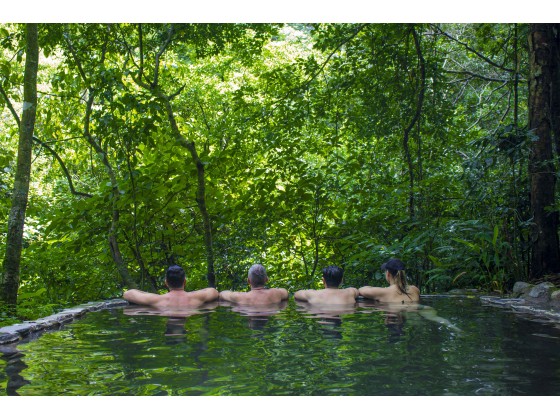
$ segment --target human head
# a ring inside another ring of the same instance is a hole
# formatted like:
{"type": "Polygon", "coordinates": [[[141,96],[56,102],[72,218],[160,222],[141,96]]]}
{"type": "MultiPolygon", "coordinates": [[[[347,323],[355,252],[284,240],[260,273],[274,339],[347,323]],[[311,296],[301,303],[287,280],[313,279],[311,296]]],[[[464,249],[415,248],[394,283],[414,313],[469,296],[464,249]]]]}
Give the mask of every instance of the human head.
{"type": "Polygon", "coordinates": [[[407,281],[405,271],[405,266],[403,262],[398,259],[394,258],[389,260],[380,267],[386,274],[386,280],[391,284],[396,284],[400,292],[408,295],[407,290],[407,281]]]}
{"type": "Polygon", "coordinates": [[[394,277],[395,277],[399,271],[404,271],[405,267],[404,263],[400,260],[395,258],[391,259],[389,259],[386,263],[382,264],[381,269],[383,271],[389,271],[390,275],[394,277]]]}
{"type": "Polygon", "coordinates": [[[172,265],[167,269],[166,276],[166,282],[169,288],[174,289],[183,288],[186,277],[185,272],[180,266],[176,265],[172,265]]]}
{"type": "Polygon", "coordinates": [[[342,282],[343,276],[343,269],[335,265],[331,265],[323,269],[322,272],[326,287],[339,287],[342,282]]]}
{"type": "Polygon", "coordinates": [[[248,280],[251,287],[260,287],[264,286],[268,279],[267,274],[265,268],[259,264],[255,264],[250,267],[248,274],[248,280]]]}

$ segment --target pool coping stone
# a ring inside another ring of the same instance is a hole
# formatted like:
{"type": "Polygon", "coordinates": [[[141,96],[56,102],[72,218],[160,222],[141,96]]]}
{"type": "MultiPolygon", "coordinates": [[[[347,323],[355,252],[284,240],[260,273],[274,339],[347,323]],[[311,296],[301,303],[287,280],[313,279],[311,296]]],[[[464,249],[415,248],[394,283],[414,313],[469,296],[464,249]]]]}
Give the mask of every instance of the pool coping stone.
{"type": "Polygon", "coordinates": [[[26,338],[34,333],[39,332],[56,329],[81,317],[90,312],[96,312],[102,310],[128,306],[129,302],[123,299],[112,299],[107,301],[95,302],[90,302],[65,309],[55,314],[40,318],[34,321],[25,321],[21,323],[11,325],[0,328],[0,345],[10,344],[12,345],[26,338]]]}
{"type": "MultiPolygon", "coordinates": [[[[62,326],[82,317],[90,312],[95,312],[106,309],[110,309],[129,306],[129,302],[123,299],[112,299],[104,301],[89,302],[85,304],[81,304],[71,308],[67,308],[55,314],[40,318],[34,321],[25,321],[21,323],[11,325],[0,328],[0,346],[7,345],[13,345],[22,340],[43,332],[61,328],[62,326]]],[[[533,315],[538,317],[547,319],[554,322],[560,322],[560,312],[558,307],[545,302],[540,302],[533,299],[521,297],[477,296],[467,293],[466,297],[478,297],[483,304],[504,307],[509,307],[514,312],[533,315]]],[[[440,295],[427,295],[425,296],[452,297],[459,297],[460,293],[452,293],[440,295]]]]}

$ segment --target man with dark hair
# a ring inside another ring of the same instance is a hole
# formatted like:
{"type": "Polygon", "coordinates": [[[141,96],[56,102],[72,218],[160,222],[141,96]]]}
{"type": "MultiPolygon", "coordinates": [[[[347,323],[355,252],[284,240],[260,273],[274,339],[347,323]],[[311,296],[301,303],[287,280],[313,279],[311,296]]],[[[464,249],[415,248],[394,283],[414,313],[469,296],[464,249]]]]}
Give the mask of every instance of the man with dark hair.
{"type": "Polygon", "coordinates": [[[286,289],[282,288],[265,288],[265,284],[269,281],[265,268],[259,264],[255,264],[249,268],[247,281],[251,288],[250,292],[235,292],[227,290],[220,292],[220,300],[232,302],[241,305],[251,306],[256,305],[266,305],[277,304],[288,299],[288,293],[286,289]]]}
{"type": "Polygon", "coordinates": [[[132,289],[124,292],[123,297],[127,301],[141,305],[148,305],[160,309],[188,307],[196,307],[215,300],[219,297],[218,291],[214,288],[207,288],[200,290],[189,292],[184,291],[186,280],[185,272],[179,265],[174,265],[169,267],[166,273],[166,278],[165,283],[170,292],[162,295],[144,292],[136,289],[132,289]]]}
{"type": "Polygon", "coordinates": [[[294,295],[295,300],[307,302],[312,305],[342,305],[355,304],[356,298],[359,294],[356,288],[339,289],[343,279],[343,269],[337,266],[332,265],[323,269],[322,273],[323,273],[322,281],[325,288],[321,290],[307,289],[309,290],[299,290],[294,295]]]}

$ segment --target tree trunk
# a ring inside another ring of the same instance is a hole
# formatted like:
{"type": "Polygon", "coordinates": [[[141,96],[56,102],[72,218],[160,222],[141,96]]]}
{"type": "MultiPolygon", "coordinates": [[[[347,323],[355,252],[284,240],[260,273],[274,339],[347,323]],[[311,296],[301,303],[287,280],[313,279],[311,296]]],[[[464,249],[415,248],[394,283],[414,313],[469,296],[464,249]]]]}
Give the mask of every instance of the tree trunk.
{"type": "MultiPolygon", "coordinates": [[[[409,175],[409,215],[411,220],[415,218],[414,181],[414,168],[409,143],[409,139],[410,133],[416,124],[419,123],[422,111],[425,93],[426,74],[425,67],[425,61],[423,56],[419,37],[413,25],[411,25],[411,31],[414,40],[420,71],[419,85],[417,89],[416,106],[415,113],[412,119],[404,131],[403,140],[403,147],[408,167],[409,175]]],[[[417,137],[421,137],[419,133],[417,137]]]]}
{"type": "Polygon", "coordinates": [[[89,96],[86,107],[86,113],[84,123],[84,136],[88,142],[101,158],[106,171],[110,179],[112,188],[111,207],[111,223],[107,237],[111,256],[116,266],[121,279],[121,284],[129,288],[137,288],[137,285],[130,275],[127,265],[122,256],[117,238],[119,231],[119,221],[120,217],[119,204],[120,193],[116,176],[105,151],[93,137],[90,132],[90,118],[94,100],[94,90],[88,87],[89,96]]]}
{"type": "Polygon", "coordinates": [[[530,278],[539,278],[546,274],[560,272],[560,250],[558,233],[559,219],[558,211],[553,211],[555,203],[555,191],[556,177],[553,159],[552,140],[552,102],[551,97],[560,94],[552,90],[552,68],[554,60],[554,47],[553,24],[531,24],[529,38],[530,64],[529,95],[529,127],[537,138],[532,144],[529,166],[529,170],[531,182],[531,207],[533,216],[532,235],[532,254],[530,274],[530,278]]]}
{"type": "Polygon", "coordinates": [[[552,82],[551,87],[553,94],[551,100],[551,112],[553,136],[557,158],[560,157],[560,80],[560,23],[556,23],[551,26],[553,26],[553,33],[552,31],[553,38],[552,47],[553,51],[552,58],[552,82]]]}
{"type": "Polygon", "coordinates": [[[176,141],[190,152],[192,160],[196,166],[197,170],[197,186],[196,201],[203,220],[204,235],[207,265],[207,278],[209,287],[216,287],[215,277],[213,244],[212,229],[210,217],[206,204],[205,175],[205,170],[204,165],[197,152],[194,142],[187,140],[181,133],[177,124],[169,97],[160,92],[156,92],[157,96],[162,100],[165,106],[172,131],[176,141]]]}
{"type": "Polygon", "coordinates": [[[16,305],[19,282],[22,244],[26,210],[28,198],[31,168],[33,135],[36,116],[37,100],[38,43],[38,24],[26,24],[26,58],[24,76],[24,98],[21,124],[19,128],[19,141],[17,163],[12,199],[12,204],[8,222],[6,250],[3,266],[3,273],[0,286],[0,300],[10,305],[16,305]]]}
{"type": "MultiPolygon", "coordinates": [[[[88,95],[88,99],[86,103],[86,113],[84,119],[84,136],[86,140],[101,158],[106,171],[110,179],[112,188],[111,205],[111,224],[108,233],[107,238],[111,255],[121,279],[121,285],[130,288],[136,288],[138,287],[130,274],[119,247],[118,241],[120,212],[119,207],[119,203],[120,193],[116,176],[107,156],[106,150],[101,146],[101,142],[95,139],[90,132],[90,122],[96,90],[90,83],[82,65],[80,58],[75,50],[68,34],[65,34],[65,39],[70,53],[73,57],[78,70],[79,74],[87,88],[88,95]]],[[[107,44],[105,43],[99,64],[100,66],[104,63],[107,44]]]]}
{"type": "Polygon", "coordinates": [[[139,42],[140,60],[139,77],[135,80],[138,85],[149,91],[162,101],[165,108],[172,132],[176,142],[187,149],[191,155],[192,160],[197,169],[197,184],[196,201],[203,220],[204,237],[207,263],[207,279],[209,287],[216,287],[214,263],[214,258],[212,228],[210,217],[206,204],[206,200],[205,167],[197,152],[195,143],[184,136],[179,129],[171,103],[172,98],[178,95],[182,90],[184,86],[179,89],[176,93],[170,96],[166,95],[158,85],[159,75],[160,58],[172,41],[175,34],[175,30],[172,25],[167,33],[167,38],[160,47],[155,57],[153,81],[148,83],[144,82],[145,76],[143,72],[144,65],[143,56],[142,26],[139,24],[139,42]]]}

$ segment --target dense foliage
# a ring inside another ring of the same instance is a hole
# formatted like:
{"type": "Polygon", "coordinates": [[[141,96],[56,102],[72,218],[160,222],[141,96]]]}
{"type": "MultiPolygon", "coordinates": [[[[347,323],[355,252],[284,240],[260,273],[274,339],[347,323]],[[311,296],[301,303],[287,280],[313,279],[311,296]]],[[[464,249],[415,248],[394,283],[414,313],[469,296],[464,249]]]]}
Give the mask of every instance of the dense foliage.
{"type": "MultiPolygon", "coordinates": [[[[18,305],[19,317],[43,315],[62,305],[121,295],[123,286],[155,291],[163,289],[162,275],[167,264],[178,263],[187,269],[187,289],[200,288],[215,280],[218,289],[245,289],[247,268],[260,261],[269,270],[270,285],[296,289],[319,286],[321,267],[332,263],[345,267],[345,285],[383,285],[379,266],[387,257],[398,256],[407,263],[409,277],[426,293],[467,286],[502,292],[529,275],[530,217],[528,162],[532,136],[528,129],[528,25],[506,24],[416,25],[372,24],[254,25],[242,24],[44,24],[39,26],[39,92],[30,196],[26,217],[18,305]]],[[[0,159],[0,223],[7,225],[17,150],[18,128],[10,108],[21,113],[24,54],[23,25],[0,25],[1,140],[0,159]]],[[[5,253],[3,231],[0,252],[5,253]]]]}

